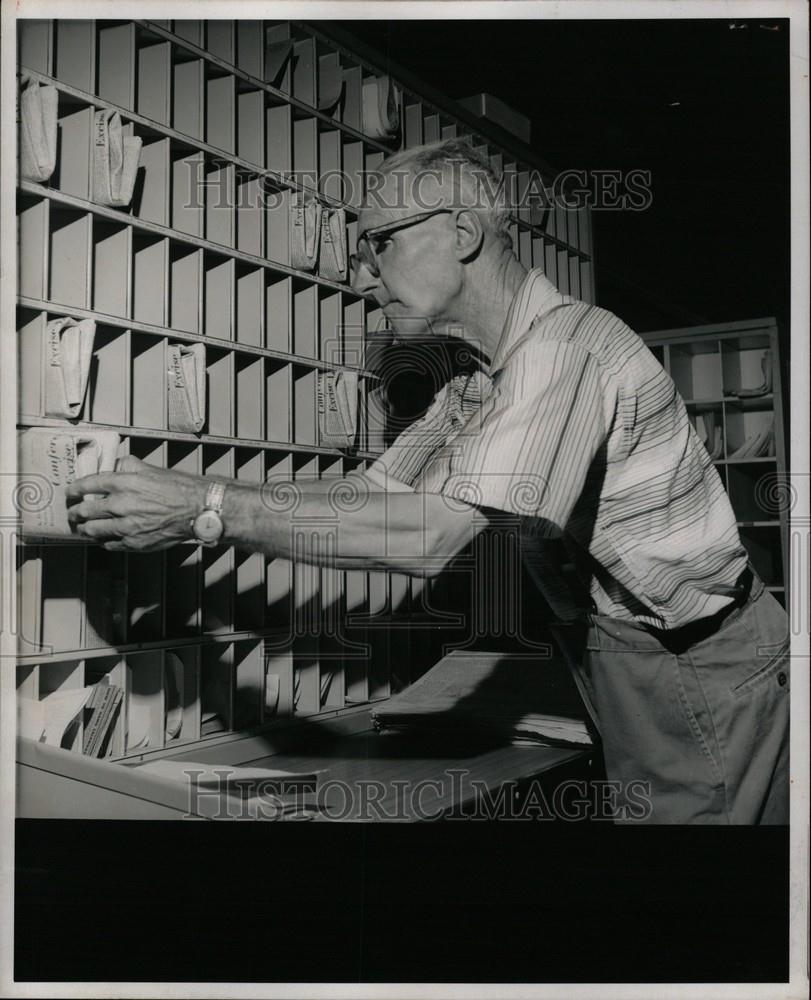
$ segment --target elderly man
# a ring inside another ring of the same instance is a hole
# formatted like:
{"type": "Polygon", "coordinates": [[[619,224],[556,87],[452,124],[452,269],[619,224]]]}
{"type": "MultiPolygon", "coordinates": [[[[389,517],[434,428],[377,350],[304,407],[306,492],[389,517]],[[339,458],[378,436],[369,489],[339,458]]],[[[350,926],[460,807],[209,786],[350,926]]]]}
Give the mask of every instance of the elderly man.
{"type": "Polygon", "coordinates": [[[482,373],[449,381],[428,409],[367,472],[352,478],[365,497],[340,515],[330,547],[312,529],[297,536],[296,523],[329,523],[331,482],[304,485],[295,509],[273,503],[266,487],[180,475],[126,459],[122,471],[79,479],[70,489],[76,531],[114,550],[156,550],[194,538],[332,566],[433,575],[499,516],[510,515],[521,524],[522,555],[550,604],[565,619],[579,615],[587,627],[587,646],[575,667],[579,686],[601,731],[607,774],[624,788],[630,781],[649,783],[653,822],[778,823],[788,822],[788,704],[786,615],[748,566],[731,508],[713,464],[694,431],[672,382],[636,334],[606,311],[561,294],[539,269],[527,273],[512,251],[508,211],[489,164],[464,143],[451,141],[401,152],[387,161],[370,186],[353,265],[354,289],[378,303],[398,337],[462,336],[483,359],[482,373]],[[548,565],[550,539],[567,554],[583,586],[580,602],[548,565]]]}

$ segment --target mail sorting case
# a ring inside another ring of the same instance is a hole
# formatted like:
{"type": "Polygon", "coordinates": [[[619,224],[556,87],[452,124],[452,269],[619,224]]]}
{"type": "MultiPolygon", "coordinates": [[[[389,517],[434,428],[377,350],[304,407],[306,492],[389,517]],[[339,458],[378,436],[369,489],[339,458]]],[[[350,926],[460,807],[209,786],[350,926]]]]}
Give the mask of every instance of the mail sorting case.
{"type": "MultiPolygon", "coordinates": [[[[54,21],[19,21],[19,68],[27,86],[56,89],[56,162],[49,177],[18,182],[18,218],[20,249],[18,316],[21,429],[119,433],[122,451],[161,467],[268,484],[269,504],[287,502],[274,481],[318,479],[364,469],[392,436],[377,361],[364,353],[365,332],[386,344],[383,314],[351,291],[345,274],[326,272],[290,243],[292,215],[343,208],[347,251],[353,251],[364,175],[395,149],[458,135],[484,153],[524,193],[539,162],[447,99],[410,78],[387,80],[385,61],[322,25],[264,21],[54,21]],[[86,390],[69,414],[53,415],[44,373],[52,331],[64,320],[95,322],[86,390]],[[330,371],[356,375],[360,400],[357,433],[346,448],[323,444],[318,409],[319,376],[330,371]],[[100,118],[138,153],[132,197],[123,204],[100,198],[95,172],[100,118]],[[396,121],[370,126],[363,99],[368,89],[391,87],[396,121]],[[172,401],[175,368],[185,371],[198,406],[172,401]]],[[[468,624],[447,610],[461,585],[446,574],[428,582],[400,575],[319,569],[234,550],[183,545],[165,553],[129,555],[57,539],[19,546],[19,694],[30,704],[106,681],[124,691],[104,762],[94,762],[92,784],[116,761],[171,754],[313,719],[358,718],[359,707],[387,698],[440,658],[442,641],[468,624]]],[[[515,249],[525,266],[542,265],[563,291],[594,301],[589,212],[518,204],[510,226],[515,249]]],[[[80,718],[61,743],[80,760],[85,739],[80,718]]]]}
{"type": "Polygon", "coordinates": [[[791,508],[791,493],[787,477],[782,399],[779,335],[775,319],[764,319],[644,333],[646,342],[670,376],[685,401],[690,421],[704,442],[728,494],[735,513],[740,536],[754,568],[768,588],[785,607],[799,613],[788,590],[790,550],[788,515],[791,508]]]}

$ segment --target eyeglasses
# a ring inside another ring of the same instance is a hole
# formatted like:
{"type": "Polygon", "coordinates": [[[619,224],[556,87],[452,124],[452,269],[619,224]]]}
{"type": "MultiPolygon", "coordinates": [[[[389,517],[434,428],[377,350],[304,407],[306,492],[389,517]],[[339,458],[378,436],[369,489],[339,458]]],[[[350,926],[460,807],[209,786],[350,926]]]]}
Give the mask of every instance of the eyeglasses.
{"type": "Polygon", "coordinates": [[[447,213],[451,214],[455,210],[447,208],[442,208],[431,211],[424,212],[367,230],[358,236],[356,253],[352,254],[350,258],[351,271],[356,272],[361,263],[368,270],[373,277],[379,277],[380,273],[377,258],[382,249],[381,244],[393,234],[401,230],[415,226],[439,214],[447,213]]]}

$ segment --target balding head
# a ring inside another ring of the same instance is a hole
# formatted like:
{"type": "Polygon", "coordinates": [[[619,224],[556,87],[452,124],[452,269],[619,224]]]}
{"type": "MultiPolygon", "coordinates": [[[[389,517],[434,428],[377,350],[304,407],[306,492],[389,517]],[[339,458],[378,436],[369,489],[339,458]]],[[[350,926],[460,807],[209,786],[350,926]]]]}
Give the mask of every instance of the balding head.
{"type": "Polygon", "coordinates": [[[376,173],[368,176],[366,196],[360,229],[370,228],[385,221],[439,208],[465,208],[475,210],[480,218],[487,237],[496,238],[503,246],[512,247],[509,231],[510,213],[506,202],[504,178],[492,168],[488,158],[460,139],[450,139],[403,150],[387,158],[376,173]]]}

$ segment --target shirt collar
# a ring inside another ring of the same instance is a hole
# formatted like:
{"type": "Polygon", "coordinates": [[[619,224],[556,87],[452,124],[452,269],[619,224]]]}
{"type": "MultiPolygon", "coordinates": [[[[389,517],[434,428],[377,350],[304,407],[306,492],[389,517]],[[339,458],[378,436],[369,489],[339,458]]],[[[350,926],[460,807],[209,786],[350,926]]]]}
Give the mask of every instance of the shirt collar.
{"type": "Polygon", "coordinates": [[[507,314],[501,337],[489,367],[490,376],[494,375],[502,366],[510,349],[538,318],[563,301],[563,297],[557,288],[545,275],[541,268],[535,268],[530,270],[514,296],[507,314]]]}

